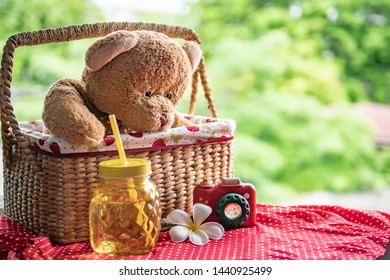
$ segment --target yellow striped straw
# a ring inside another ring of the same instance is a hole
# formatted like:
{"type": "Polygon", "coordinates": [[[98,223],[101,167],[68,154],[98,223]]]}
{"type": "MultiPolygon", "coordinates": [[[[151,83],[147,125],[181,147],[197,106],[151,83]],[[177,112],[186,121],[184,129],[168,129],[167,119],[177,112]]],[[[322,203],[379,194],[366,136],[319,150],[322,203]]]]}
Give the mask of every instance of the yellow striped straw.
{"type": "Polygon", "coordinates": [[[110,124],[114,135],[116,145],[119,155],[121,161],[124,166],[128,165],[128,163],[123,146],[120,135],[116,119],[114,114],[110,114],[109,117],[110,124]]]}

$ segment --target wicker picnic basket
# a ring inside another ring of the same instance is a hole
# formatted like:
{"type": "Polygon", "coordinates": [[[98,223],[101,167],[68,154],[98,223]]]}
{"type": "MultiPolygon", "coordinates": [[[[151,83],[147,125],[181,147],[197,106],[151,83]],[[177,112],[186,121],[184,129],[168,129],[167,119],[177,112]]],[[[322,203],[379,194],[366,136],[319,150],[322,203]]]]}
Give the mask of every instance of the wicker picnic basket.
{"type": "MultiPolygon", "coordinates": [[[[89,239],[88,213],[90,200],[98,181],[98,162],[117,157],[116,153],[90,153],[79,155],[58,155],[37,149],[28,141],[26,135],[20,130],[20,124],[16,119],[11,101],[11,87],[14,51],[17,47],[29,46],[104,36],[115,30],[154,30],[165,34],[172,38],[178,38],[200,42],[198,35],[193,30],[181,27],[147,23],[111,22],[107,23],[87,24],[19,33],[10,37],[4,46],[1,67],[1,127],[3,146],[4,209],[7,215],[39,234],[48,236],[55,242],[62,244],[81,242],[89,239]]],[[[233,173],[233,138],[225,138],[219,140],[180,146],[138,151],[126,150],[127,157],[139,157],[151,160],[153,171],[151,179],[157,184],[160,195],[163,217],[175,209],[182,209],[189,213],[192,213],[192,188],[204,179],[217,183],[224,177],[231,177],[233,173]]],[[[217,117],[214,102],[211,96],[206,76],[204,59],[203,57],[200,64],[193,76],[189,115],[195,112],[199,78],[212,116],[217,117]]]]}

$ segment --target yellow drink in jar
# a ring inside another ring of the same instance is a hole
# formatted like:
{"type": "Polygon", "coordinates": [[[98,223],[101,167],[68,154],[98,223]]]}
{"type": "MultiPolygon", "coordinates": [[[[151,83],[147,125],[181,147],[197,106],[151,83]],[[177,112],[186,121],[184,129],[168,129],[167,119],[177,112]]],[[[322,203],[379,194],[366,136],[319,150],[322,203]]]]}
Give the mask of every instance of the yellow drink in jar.
{"type": "Polygon", "coordinates": [[[157,240],[160,229],[161,215],[160,205],[158,192],[154,184],[150,179],[151,170],[150,161],[141,159],[128,159],[128,165],[124,166],[119,160],[111,160],[105,161],[99,164],[99,173],[101,180],[96,190],[90,205],[90,215],[89,219],[90,227],[90,239],[92,248],[98,253],[114,255],[129,255],[149,253],[153,248],[157,240]]]}

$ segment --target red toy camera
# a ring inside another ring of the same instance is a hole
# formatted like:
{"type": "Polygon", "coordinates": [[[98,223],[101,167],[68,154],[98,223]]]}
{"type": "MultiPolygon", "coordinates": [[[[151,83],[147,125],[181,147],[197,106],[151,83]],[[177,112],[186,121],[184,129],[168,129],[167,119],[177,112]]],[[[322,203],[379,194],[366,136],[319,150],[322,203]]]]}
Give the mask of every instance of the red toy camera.
{"type": "Polygon", "coordinates": [[[193,191],[193,203],[202,203],[208,205],[212,208],[212,212],[205,222],[212,221],[221,223],[226,229],[254,226],[256,223],[256,190],[254,186],[250,184],[244,184],[237,178],[230,178],[228,179],[223,179],[221,184],[213,185],[205,182],[195,187],[193,191]]]}

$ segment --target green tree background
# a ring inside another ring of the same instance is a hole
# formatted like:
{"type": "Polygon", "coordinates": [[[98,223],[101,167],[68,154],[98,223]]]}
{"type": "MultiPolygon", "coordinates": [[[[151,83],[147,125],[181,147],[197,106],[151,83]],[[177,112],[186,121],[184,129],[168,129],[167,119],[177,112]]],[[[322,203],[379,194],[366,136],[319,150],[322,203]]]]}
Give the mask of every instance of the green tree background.
{"type": "MultiPolygon", "coordinates": [[[[390,0],[322,0],[237,0],[233,1],[213,0],[190,1],[188,14],[176,16],[145,12],[139,14],[140,20],[182,25],[193,28],[200,34],[206,58],[208,75],[220,117],[236,119],[237,125],[235,148],[235,175],[258,186],[258,201],[273,202],[289,199],[301,192],[324,190],[329,191],[353,191],[375,189],[388,185],[390,162],[387,149],[378,149],[372,139],[373,127],[356,111],[354,103],[364,101],[389,103],[389,75],[390,55],[387,49],[390,37],[389,20],[390,0]]],[[[15,89],[15,110],[19,120],[41,118],[42,99],[49,86],[59,77],[72,77],[79,78],[84,64],[83,55],[90,41],[83,40],[64,44],[56,44],[18,49],[16,53],[13,85],[15,89]]],[[[92,0],[18,0],[0,0],[0,21],[4,28],[0,29],[0,38],[3,43],[11,34],[24,31],[105,20],[101,13],[92,0]]],[[[199,104],[197,114],[208,114],[204,101],[199,104]]],[[[186,112],[188,101],[184,99],[179,109],[186,112]]]]}
{"type": "MultiPolygon", "coordinates": [[[[286,62],[285,68],[278,73],[279,78],[269,84],[272,89],[294,92],[294,91],[315,96],[323,102],[328,102],[344,100],[353,101],[370,100],[385,103],[389,103],[389,80],[390,54],[387,49],[390,42],[390,1],[386,0],[373,1],[369,0],[294,0],[269,1],[263,0],[240,0],[232,2],[227,5],[225,0],[198,0],[194,6],[193,15],[197,22],[196,27],[206,44],[207,55],[211,55],[219,52],[218,47],[225,39],[239,44],[248,41],[255,45],[259,45],[264,40],[268,42],[273,55],[278,57],[281,63],[286,62]],[[323,81],[331,82],[325,85],[323,81]]],[[[261,62],[263,50],[260,48],[258,64],[266,64],[261,62]]]]}
{"type": "Polygon", "coordinates": [[[356,109],[355,102],[389,102],[389,73],[390,59],[387,47],[389,43],[389,1],[349,0],[312,0],[290,1],[240,0],[227,3],[221,0],[198,0],[193,5],[188,20],[199,33],[202,39],[215,98],[223,116],[232,117],[237,121],[236,148],[236,174],[247,181],[254,182],[258,187],[259,201],[279,201],[303,192],[314,191],[353,191],[379,188],[389,184],[389,167],[388,149],[378,149],[373,142],[373,127],[356,109]]]}
{"type": "MultiPolygon", "coordinates": [[[[84,65],[83,54],[86,48],[91,42],[91,40],[83,40],[64,43],[49,44],[29,47],[17,48],[15,52],[13,72],[12,91],[12,98],[18,101],[13,103],[18,120],[23,120],[41,118],[41,114],[43,105],[43,98],[50,85],[58,79],[62,77],[70,77],[79,78],[84,65]]],[[[12,35],[21,32],[78,24],[89,23],[100,21],[104,19],[101,12],[92,0],[0,0],[0,42],[4,45],[7,39],[12,35]]]]}

